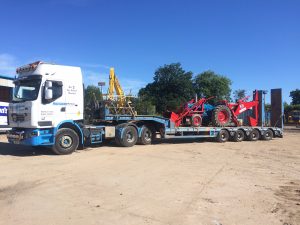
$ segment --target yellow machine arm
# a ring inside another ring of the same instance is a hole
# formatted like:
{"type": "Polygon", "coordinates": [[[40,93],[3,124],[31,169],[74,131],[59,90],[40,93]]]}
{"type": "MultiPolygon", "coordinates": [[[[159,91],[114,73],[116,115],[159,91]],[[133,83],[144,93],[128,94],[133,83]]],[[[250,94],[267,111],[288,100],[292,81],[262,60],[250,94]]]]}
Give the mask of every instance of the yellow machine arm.
{"type": "Polygon", "coordinates": [[[109,81],[109,85],[107,97],[110,102],[110,108],[113,108],[112,112],[116,113],[117,114],[125,114],[136,115],[136,113],[131,105],[131,101],[127,98],[126,97],[117,77],[114,71],[114,68],[110,68],[109,81]],[[116,95],[113,93],[116,92],[116,95]]]}
{"type": "Polygon", "coordinates": [[[115,75],[114,68],[110,68],[109,85],[109,95],[112,96],[114,95],[114,90],[116,90],[117,97],[118,96],[124,96],[124,93],[122,89],[118,80],[117,76],[115,75]]]}

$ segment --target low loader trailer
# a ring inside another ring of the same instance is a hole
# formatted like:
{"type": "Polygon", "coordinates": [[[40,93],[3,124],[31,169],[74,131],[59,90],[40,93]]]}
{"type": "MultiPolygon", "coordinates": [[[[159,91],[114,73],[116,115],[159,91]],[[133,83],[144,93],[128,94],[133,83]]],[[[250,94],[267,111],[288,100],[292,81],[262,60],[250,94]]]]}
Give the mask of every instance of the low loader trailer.
{"type": "Polygon", "coordinates": [[[260,109],[260,123],[256,126],[227,126],[221,127],[205,126],[177,126],[171,119],[158,116],[141,115],[131,114],[114,114],[109,111],[105,104],[101,105],[96,113],[100,116],[91,123],[86,123],[84,119],[84,89],[81,69],[78,67],[58,65],[40,62],[29,64],[17,69],[18,75],[14,81],[15,85],[12,102],[9,104],[8,115],[9,126],[13,129],[7,133],[9,143],[22,145],[51,147],[56,154],[70,154],[77,149],[89,146],[103,143],[104,140],[112,140],[119,146],[126,147],[130,147],[136,144],[141,144],[146,145],[150,144],[157,138],[211,138],[219,142],[234,141],[239,142],[245,140],[251,141],[264,140],[270,140],[274,137],[283,137],[282,127],[278,126],[264,126],[264,110],[262,106],[260,109]]]}

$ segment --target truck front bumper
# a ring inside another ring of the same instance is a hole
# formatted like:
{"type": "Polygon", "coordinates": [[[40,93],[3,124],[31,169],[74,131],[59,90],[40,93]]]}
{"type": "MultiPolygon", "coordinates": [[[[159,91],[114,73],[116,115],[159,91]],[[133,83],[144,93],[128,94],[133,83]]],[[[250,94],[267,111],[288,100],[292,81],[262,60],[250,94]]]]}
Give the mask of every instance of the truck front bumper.
{"type": "Polygon", "coordinates": [[[53,128],[47,129],[35,129],[27,128],[25,129],[13,129],[7,133],[7,138],[9,143],[16,144],[33,146],[46,145],[52,145],[54,141],[53,128]]]}

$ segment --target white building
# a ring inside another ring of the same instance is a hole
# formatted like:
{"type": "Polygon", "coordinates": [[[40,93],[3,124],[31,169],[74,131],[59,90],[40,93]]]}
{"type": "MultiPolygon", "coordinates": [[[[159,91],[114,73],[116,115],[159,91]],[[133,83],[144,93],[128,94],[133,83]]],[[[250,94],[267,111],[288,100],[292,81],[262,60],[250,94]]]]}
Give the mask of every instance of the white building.
{"type": "Polygon", "coordinates": [[[7,130],[8,126],[7,115],[8,104],[11,99],[12,93],[12,91],[14,86],[13,82],[14,78],[9,77],[0,75],[0,132],[3,131],[7,130]]]}

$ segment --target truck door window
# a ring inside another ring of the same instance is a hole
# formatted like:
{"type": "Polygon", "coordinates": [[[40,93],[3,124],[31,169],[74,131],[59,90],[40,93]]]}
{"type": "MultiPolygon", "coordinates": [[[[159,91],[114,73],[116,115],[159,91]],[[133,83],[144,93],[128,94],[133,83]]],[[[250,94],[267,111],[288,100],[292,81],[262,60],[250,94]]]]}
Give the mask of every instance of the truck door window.
{"type": "Polygon", "coordinates": [[[62,88],[63,84],[62,86],[62,82],[52,82],[53,87],[52,85],[53,95],[53,100],[57,99],[62,96],[63,91],[62,88]]]}
{"type": "Polygon", "coordinates": [[[52,83],[52,87],[47,87],[49,90],[49,88],[52,89],[53,95],[52,99],[46,100],[44,96],[43,101],[45,103],[49,103],[54,101],[62,96],[63,92],[63,83],[60,81],[51,81],[52,83]]]}

